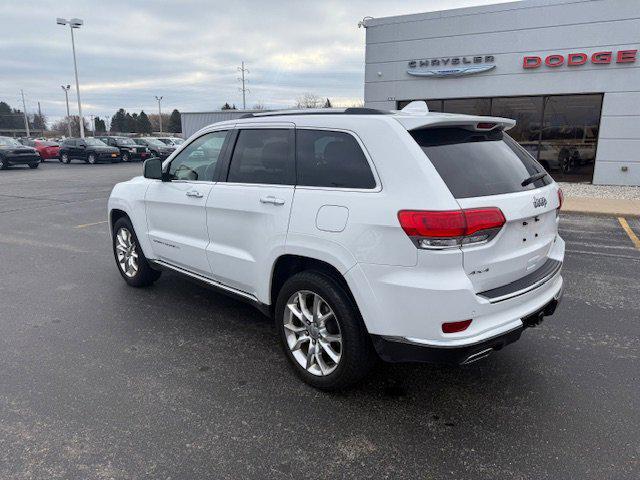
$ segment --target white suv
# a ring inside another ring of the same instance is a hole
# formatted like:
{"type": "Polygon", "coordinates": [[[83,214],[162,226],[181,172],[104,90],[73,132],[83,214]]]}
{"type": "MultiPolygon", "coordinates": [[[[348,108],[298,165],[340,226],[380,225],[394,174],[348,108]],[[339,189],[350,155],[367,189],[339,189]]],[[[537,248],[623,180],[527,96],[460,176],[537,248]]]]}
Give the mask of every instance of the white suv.
{"type": "Polygon", "coordinates": [[[114,252],[120,273],[130,286],[140,287],[152,284],[166,268],[252,303],[273,318],[285,352],[296,372],[308,383],[323,389],[343,388],[364,376],[377,356],[387,361],[421,361],[463,364],[475,361],[519,338],[523,330],[553,313],[564,289],[560,271],[564,255],[564,241],[558,236],[558,214],[562,201],[561,191],[538,163],[504,132],[516,122],[501,118],[429,113],[425,105],[413,103],[400,112],[360,108],[287,111],[257,114],[211,125],[192,136],[163,162],[155,158],[145,161],[144,176],[116,185],[107,204],[114,252]]]}

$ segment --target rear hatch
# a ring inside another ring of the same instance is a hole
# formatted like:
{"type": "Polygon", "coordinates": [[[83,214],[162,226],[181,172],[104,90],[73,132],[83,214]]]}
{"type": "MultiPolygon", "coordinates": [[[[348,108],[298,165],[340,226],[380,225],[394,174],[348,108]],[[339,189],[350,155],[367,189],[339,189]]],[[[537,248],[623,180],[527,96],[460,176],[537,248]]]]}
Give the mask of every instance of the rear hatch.
{"type": "Polygon", "coordinates": [[[503,125],[498,122],[492,123],[483,119],[482,123],[467,123],[460,125],[431,125],[426,128],[413,129],[409,132],[425,153],[463,210],[496,207],[502,211],[505,222],[496,235],[487,242],[462,246],[464,268],[477,293],[503,286],[529,275],[544,265],[557,234],[557,210],[559,206],[558,187],[548,175],[533,181],[526,182],[530,177],[544,173],[544,168],[502,130],[503,125]]]}

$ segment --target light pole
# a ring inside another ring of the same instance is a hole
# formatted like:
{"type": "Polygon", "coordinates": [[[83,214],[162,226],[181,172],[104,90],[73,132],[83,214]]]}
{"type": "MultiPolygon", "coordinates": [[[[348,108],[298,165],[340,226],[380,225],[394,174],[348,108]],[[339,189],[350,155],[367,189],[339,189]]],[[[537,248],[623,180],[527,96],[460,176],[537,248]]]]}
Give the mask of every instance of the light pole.
{"type": "Polygon", "coordinates": [[[30,137],[30,132],[29,128],[28,119],[26,111],[26,107],[23,90],[21,90],[22,101],[23,105],[23,111],[25,127],[26,135],[28,137],[30,137]]]}
{"type": "Polygon", "coordinates": [[[71,128],[71,124],[69,107],[68,92],[70,88],[70,85],[65,85],[67,86],[62,85],[61,87],[63,90],[65,94],[66,101],[67,121],[69,138],[70,137],[72,136],[71,128]]]}
{"type": "Polygon", "coordinates": [[[161,101],[163,98],[163,96],[155,96],[155,100],[156,99],[158,103],[159,119],[159,125],[160,133],[164,132],[163,131],[162,123],[161,108],[161,101]]]}
{"type": "Polygon", "coordinates": [[[80,133],[81,138],[85,138],[84,127],[84,123],[82,111],[78,75],[77,64],[75,50],[75,46],[74,35],[73,30],[80,28],[83,24],[83,20],[77,18],[73,18],[69,20],[62,18],[57,18],[57,25],[69,25],[71,34],[73,56],[74,64],[76,87],[78,106],[79,113],[80,133]]]}

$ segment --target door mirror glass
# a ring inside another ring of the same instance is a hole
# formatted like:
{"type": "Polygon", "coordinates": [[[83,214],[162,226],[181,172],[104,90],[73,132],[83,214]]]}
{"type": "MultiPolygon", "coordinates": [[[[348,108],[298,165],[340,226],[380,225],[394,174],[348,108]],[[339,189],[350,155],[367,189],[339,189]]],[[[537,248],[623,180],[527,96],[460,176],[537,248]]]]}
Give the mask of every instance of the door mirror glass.
{"type": "Polygon", "coordinates": [[[154,158],[150,158],[145,161],[143,167],[143,173],[144,177],[150,179],[163,180],[162,167],[162,159],[155,157],[154,158]]]}

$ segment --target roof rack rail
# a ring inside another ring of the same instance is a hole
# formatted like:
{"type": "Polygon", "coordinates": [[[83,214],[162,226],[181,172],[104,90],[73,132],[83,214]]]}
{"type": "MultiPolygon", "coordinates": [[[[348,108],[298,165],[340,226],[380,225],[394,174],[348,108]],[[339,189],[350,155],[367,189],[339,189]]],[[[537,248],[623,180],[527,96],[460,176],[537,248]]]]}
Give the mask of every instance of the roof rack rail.
{"type": "Polygon", "coordinates": [[[389,115],[393,113],[392,111],[371,108],[359,107],[349,107],[342,109],[312,109],[290,110],[284,110],[266,111],[258,113],[248,113],[241,116],[238,118],[255,118],[276,116],[321,115],[389,115]]]}

